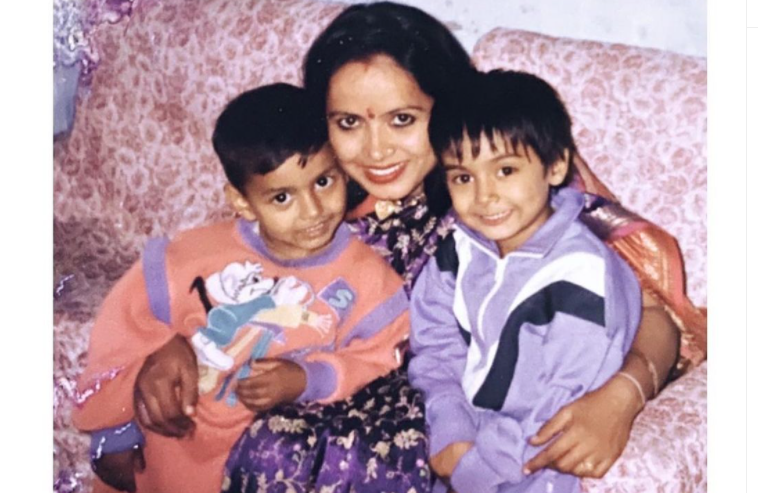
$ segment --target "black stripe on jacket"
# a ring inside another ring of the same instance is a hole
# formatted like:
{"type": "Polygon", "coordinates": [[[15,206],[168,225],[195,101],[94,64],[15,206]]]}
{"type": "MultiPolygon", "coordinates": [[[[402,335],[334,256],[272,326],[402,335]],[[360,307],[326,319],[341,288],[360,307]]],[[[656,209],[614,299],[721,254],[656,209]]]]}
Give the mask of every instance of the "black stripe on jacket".
{"type": "Polygon", "coordinates": [[[576,284],[566,281],[559,281],[546,286],[522,302],[510,315],[501,334],[498,348],[492,365],[484,382],[475,395],[473,404],[479,407],[495,410],[501,410],[512,381],[519,352],[518,342],[520,329],[526,322],[537,326],[549,324],[558,312],[564,313],[593,323],[601,326],[605,326],[605,305],[604,298],[576,284]]]}

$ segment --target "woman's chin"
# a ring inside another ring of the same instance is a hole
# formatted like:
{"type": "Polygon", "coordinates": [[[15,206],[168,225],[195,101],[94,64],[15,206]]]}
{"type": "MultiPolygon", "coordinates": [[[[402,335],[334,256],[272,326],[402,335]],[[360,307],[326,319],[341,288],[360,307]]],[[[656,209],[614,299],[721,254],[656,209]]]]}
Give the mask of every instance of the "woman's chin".
{"type": "Polygon", "coordinates": [[[410,195],[417,187],[416,185],[411,183],[407,184],[400,181],[390,183],[380,184],[366,180],[363,180],[358,182],[369,194],[377,199],[382,200],[394,201],[404,199],[410,195]]]}

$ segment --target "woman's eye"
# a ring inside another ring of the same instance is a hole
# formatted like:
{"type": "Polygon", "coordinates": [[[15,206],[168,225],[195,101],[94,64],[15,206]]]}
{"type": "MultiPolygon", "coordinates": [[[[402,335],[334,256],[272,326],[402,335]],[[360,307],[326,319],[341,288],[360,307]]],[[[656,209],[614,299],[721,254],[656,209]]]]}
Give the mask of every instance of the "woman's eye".
{"type": "Polygon", "coordinates": [[[273,197],[272,201],[277,204],[282,205],[289,203],[291,199],[291,195],[283,192],[278,194],[273,197]]]}
{"type": "Polygon", "coordinates": [[[392,125],[401,127],[410,125],[416,121],[415,117],[409,114],[405,113],[401,113],[394,116],[392,120],[392,125]]]}
{"type": "Polygon", "coordinates": [[[500,175],[502,176],[506,176],[510,175],[515,171],[513,167],[509,166],[505,166],[500,169],[500,175]]]}
{"type": "Polygon", "coordinates": [[[452,177],[451,182],[454,184],[458,185],[462,185],[470,183],[471,179],[471,175],[469,175],[463,174],[452,177]]]}
{"type": "Polygon", "coordinates": [[[354,116],[348,116],[337,119],[337,124],[341,129],[348,130],[356,128],[359,122],[358,118],[354,116]]]}
{"type": "Polygon", "coordinates": [[[330,176],[320,176],[316,181],[316,188],[321,189],[327,188],[329,186],[334,182],[334,178],[330,176]]]}

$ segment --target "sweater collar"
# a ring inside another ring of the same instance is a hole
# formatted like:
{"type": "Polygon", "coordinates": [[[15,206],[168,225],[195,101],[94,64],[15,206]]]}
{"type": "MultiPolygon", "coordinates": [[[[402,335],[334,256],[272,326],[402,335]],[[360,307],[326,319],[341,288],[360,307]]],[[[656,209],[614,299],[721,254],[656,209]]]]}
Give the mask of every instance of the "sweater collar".
{"type": "Polygon", "coordinates": [[[347,226],[344,222],[339,225],[330,244],[322,251],[312,256],[295,259],[280,259],[270,250],[261,237],[259,231],[259,225],[257,221],[248,221],[240,218],[237,223],[237,229],[245,243],[252,249],[269,260],[283,267],[303,268],[316,267],[328,264],[334,261],[345,249],[348,245],[350,240],[351,234],[347,226]]]}

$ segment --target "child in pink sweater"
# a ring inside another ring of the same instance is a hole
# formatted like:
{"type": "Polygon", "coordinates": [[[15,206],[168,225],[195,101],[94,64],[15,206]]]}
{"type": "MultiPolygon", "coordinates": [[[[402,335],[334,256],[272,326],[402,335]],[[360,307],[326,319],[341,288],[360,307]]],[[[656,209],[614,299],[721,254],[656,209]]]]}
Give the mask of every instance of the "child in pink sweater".
{"type": "Polygon", "coordinates": [[[377,253],[353,236],[342,222],[346,203],[345,177],[337,165],[303,90],[284,84],[277,84],[246,92],[231,102],[218,119],[212,142],[227,175],[226,198],[241,218],[183,232],[172,240],[160,238],[149,241],[141,260],[119,281],[102,306],[91,335],[88,365],[78,384],[83,400],[74,415],[75,425],[92,434],[92,465],[99,478],[94,491],[128,490],[143,493],[216,492],[221,489],[222,467],[231,447],[258,412],[286,402],[309,401],[329,402],[346,398],[367,383],[399,366],[397,347],[409,336],[407,301],[401,280],[377,253]],[[171,438],[139,428],[133,403],[134,383],[146,357],[178,335],[189,339],[199,364],[198,399],[194,412],[194,431],[188,438],[171,438]]]}

